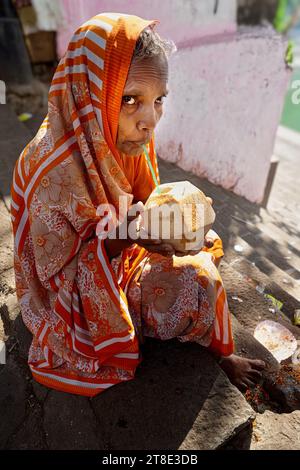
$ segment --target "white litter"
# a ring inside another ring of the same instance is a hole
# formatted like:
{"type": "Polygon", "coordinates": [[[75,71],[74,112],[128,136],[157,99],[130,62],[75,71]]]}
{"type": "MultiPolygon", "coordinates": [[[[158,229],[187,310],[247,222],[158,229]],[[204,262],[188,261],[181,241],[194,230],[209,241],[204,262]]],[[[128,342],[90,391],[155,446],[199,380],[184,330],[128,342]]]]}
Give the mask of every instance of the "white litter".
{"type": "Polygon", "coordinates": [[[269,320],[264,320],[258,324],[254,332],[254,337],[276,358],[278,362],[280,362],[292,356],[295,352],[297,348],[297,341],[293,334],[285,327],[279,323],[269,320]]]}
{"type": "Polygon", "coordinates": [[[259,294],[263,294],[265,290],[265,287],[267,287],[263,284],[259,284],[256,286],[256,290],[259,294]]]}
{"type": "Polygon", "coordinates": [[[241,245],[237,244],[235,246],[234,244],[234,249],[236,252],[241,253],[245,250],[244,249],[241,245]]]}

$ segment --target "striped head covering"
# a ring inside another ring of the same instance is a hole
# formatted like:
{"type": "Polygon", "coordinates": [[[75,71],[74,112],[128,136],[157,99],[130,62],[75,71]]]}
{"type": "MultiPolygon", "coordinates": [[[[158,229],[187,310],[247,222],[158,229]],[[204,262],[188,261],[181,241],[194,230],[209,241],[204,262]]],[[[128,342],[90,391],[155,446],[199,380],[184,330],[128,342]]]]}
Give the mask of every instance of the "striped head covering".
{"type": "MultiPolygon", "coordinates": [[[[34,337],[29,353],[29,364],[36,381],[60,390],[91,396],[115,383],[132,378],[139,361],[139,351],[124,289],[134,270],[145,254],[144,250],[136,246],[124,251],[120,272],[114,273],[105,252],[104,243],[95,236],[95,228],[100,219],[96,208],[101,204],[113,204],[118,213],[120,196],[124,196],[128,202],[145,198],[150,194],[154,186],[144,155],[133,157],[120,154],[116,147],[118,120],[123,92],[136,42],[141,32],[156,23],[135,16],[112,13],[104,13],[96,16],[82,25],[74,34],[53,78],[49,94],[48,113],[37,134],[22,152],[15,166],[11,191],[12,198],[11,209],[14,238],[16,285],[23,321],[34,337]]],[[[159,179],[153,140],[148,145],[149,155],[159,179]]]]}

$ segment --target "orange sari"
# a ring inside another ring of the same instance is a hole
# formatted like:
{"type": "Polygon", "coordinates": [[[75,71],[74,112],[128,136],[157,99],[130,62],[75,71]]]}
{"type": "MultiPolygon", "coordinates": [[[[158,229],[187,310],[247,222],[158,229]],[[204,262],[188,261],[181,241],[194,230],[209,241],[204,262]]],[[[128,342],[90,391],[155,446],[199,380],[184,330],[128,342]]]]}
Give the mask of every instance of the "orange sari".
{"type": "MultiPolygon", "coordinates": [[[[165,272],[173,269],[169,261],[148,253],[143,249],[135,245],[110,262],[105,251],[104,242],[97,237],[95,231],[100,218],[97,214],[97,206],[110,203],[120,212],[119,199],[121,195],[131,204],[133,200],[146,200],[153,188],[153,181],[144,156],[132,157],[119,154],[116,147],[118,120],[123,91],[137,38],[144,28],[155,23],[134,16],[109,13],[95,16],[76,31],[54,75],[49,94],[48,113],[36,136],[25,148],[16,163],[11,190],[12,197],[11,210],[13,224],[16,286],[23,321],[34,337],[27,358],[34,379],[48,387],[80,395],[93,396],[117,383],[132,379],[140,362],[139,341],[145,334],[166,338],[160,334],[153,307],[162,304],[154,302],[147,274],[150,266],[162,264],[165,272]],[[146,319],[148,310],[152,312],[147,331],[139,329],[142,316],[146,319]],[[144,292],[144,301],[136,295],[137,289],[144,292]],[[144,276],[146,288],[140,288],[144,276]]],[[[176,258],[173,271],[184,280],[188,272],[188,266],[193,265],[194,279],[197,292],[201,289],[202,301],[180,319],[179,323],[185,332],[173,329],[180,340],[195,340],[208,346],[221,354],[231,354],[233,347],[226,297],[220,277],[213,261],[223,254],[221,241],[216,237],[214,247],[193,257],[176,258]],[[206,310],[210,312],[206,323],[201,320],[206,310]],[[192,321],[185,318],[192,313],[192,321]]],[[[148,148],[152,163],[159,178],[153,139],[148,148]]],[[[169,308],[163,307],[164,315],[171,309],[171,302],[169,308]]]]}

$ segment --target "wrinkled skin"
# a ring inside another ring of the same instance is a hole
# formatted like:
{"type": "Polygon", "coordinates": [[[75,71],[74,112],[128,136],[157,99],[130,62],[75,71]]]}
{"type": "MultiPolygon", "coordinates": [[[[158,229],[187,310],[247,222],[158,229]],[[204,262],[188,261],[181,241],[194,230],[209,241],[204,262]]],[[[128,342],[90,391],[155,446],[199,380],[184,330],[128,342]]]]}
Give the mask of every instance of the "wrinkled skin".
{"type": "Polygon", "coordinates": [[[131,156],[139,155],[143,152],[142,145],[150,141],[153,132],[163,113],[163,103],[168,91],[167,87],[168,77],[168,63],[166,57],[162,56],[158,56],[141,60],[133,61],[130,68],[123,94],[122,103],[119,118],[119,122],[117,138],[117,149],[131,156]]]}

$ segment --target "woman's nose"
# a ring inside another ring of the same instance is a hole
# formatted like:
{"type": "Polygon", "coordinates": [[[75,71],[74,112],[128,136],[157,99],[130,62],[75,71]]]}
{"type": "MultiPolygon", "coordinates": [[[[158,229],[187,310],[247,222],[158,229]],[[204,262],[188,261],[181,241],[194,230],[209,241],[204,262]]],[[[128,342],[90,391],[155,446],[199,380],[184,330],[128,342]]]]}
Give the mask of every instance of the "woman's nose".
{"type": "Polygon", "coordinates": [[[148,110],[142,114],[137,124],[137,127],[139,131],[147,130],[152,131],[154,130],[159,119],[156,112],[154,108],[148,110]]]}

